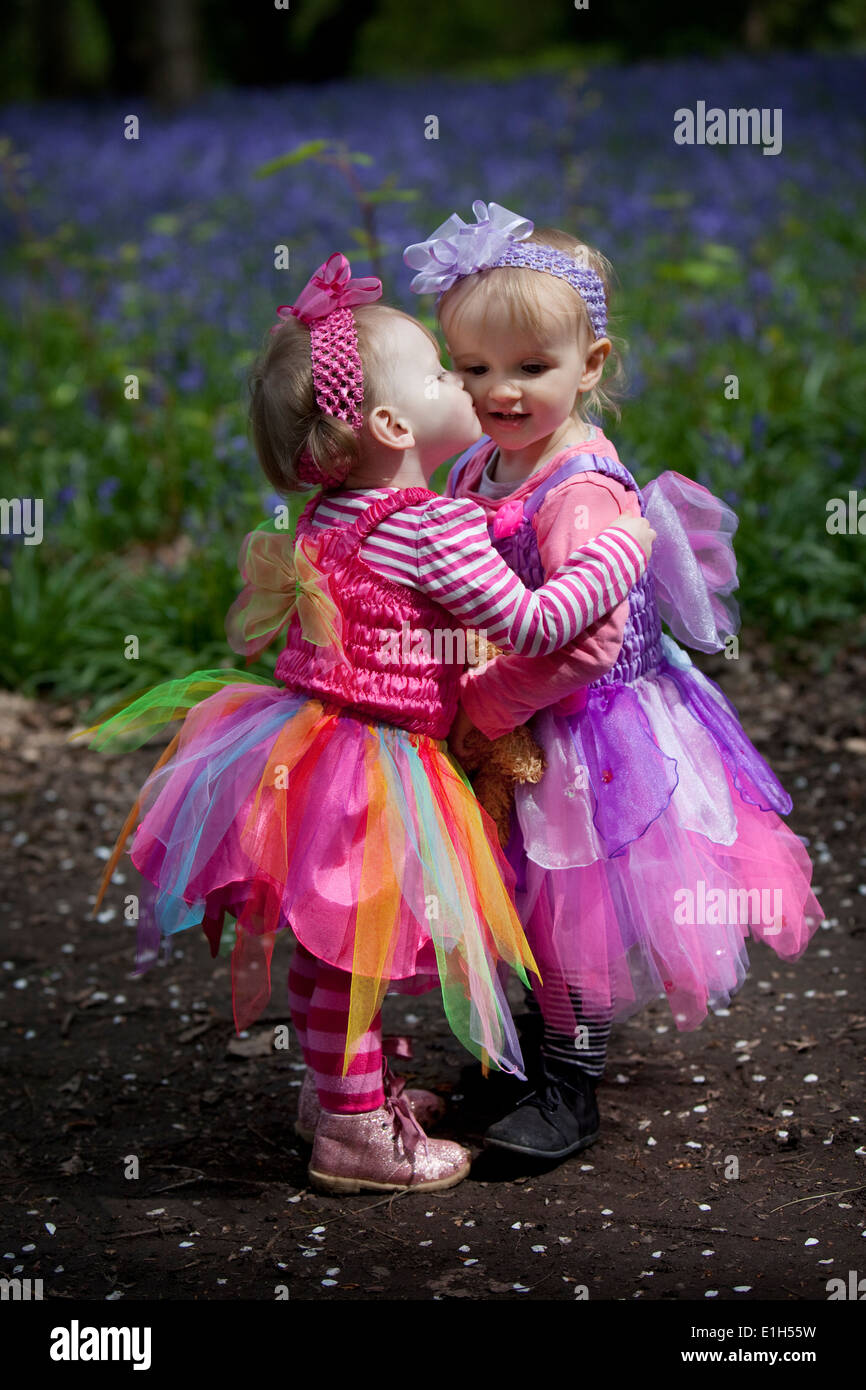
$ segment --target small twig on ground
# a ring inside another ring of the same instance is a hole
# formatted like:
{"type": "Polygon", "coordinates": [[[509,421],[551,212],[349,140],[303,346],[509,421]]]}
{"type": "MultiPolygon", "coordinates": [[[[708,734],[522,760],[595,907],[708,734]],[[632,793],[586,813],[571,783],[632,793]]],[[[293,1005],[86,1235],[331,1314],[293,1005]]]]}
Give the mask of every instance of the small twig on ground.
{"type": "Polygon", "coordinates": [[[173,1233],[177,1231],[186,1230],[189,1228],[189,1223],[180,1222],[168,1227],[158,1225],[152,1227],[137,1231],[117,1233],[112,1233],[112,1240],[136,1238],[141,1236],[152,1235],[164,1235],[173,1233]]]}
{"type": "MultiPolygon", "coordinates": [[[[321,1220],[319,1224],[329,1225],[346,1217],[356,1218],[364,1215],[368,1212],[387,1202],[391,1203],[396,1199],[409,1195],[414,1190],[410,1188],[405,1191],[392,1193],[356,1212],[348,1211],[342,1211],[338,1215],[326,1220],[321,1220]]],[[[301,1229],[309,1225],[309,1221],[285,1228],[287,1230],[301,1229]]]]}
{"type": "Polygon", "coordinates": [[[403,1245],[407,1247],[413,1243],[385,1229],[379,1228],[371,1224],[367,1228],[380,1235],[385,1235],[403,1245]]]}
{"type": "Polygon", "coordinates": [[[282,1146],[260,1132],[251,1125],[247,1125],[246,1127],[249,1133],[250,1133],[273,1148],[278,1149],[282,1149],[282,1146]]]}
{"type": "Polygon", "coordinates": [[[261,1188],[268,1188],[274,1185],[270,1182],[248,1178],[213,1177],[206,1174],[200,1174],[197,1176],[179,1181],[154,1190],[148,1195],[155,1195],[163,1192],[180,1188],[203,1181],[210,1181],[218,1184],[229,1185],[255,1186],[261,1188]]]}
{"type": "Polygon", "coordinates": [[[836,1192],[830,1192],[818,1194],[813,1194],[793,1200],[771,1210],[770,1214],[791,1205],[797,1204],[804,1201],[821,1199],[843,1195],[852,1192],[866,1189],[866,1184],[862,1184],[848,1189],[844,1189],[836,1192]]]}

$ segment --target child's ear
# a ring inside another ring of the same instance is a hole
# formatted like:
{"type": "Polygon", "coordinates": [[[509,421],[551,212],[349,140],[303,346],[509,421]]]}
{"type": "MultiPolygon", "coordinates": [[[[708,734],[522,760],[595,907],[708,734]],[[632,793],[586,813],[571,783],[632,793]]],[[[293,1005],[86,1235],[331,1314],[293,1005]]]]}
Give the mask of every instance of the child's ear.
{"type": "Polygon", "coordinates": [[[581,393],[588,391],[600,380],[605,361],[611,350],[612,346],[608,338],[602,338],[593,345],[593,350],[587,355],[584,372],[581,379],[581,393]]]}
{"type": "Polygon", "coordinates": [[[371,436],[376,442],[393,449],[407,449],[415,446],[415,438],[410,422],[391,405],[383,404],[374,408],[367,417],[367,427],[371,436]]]}

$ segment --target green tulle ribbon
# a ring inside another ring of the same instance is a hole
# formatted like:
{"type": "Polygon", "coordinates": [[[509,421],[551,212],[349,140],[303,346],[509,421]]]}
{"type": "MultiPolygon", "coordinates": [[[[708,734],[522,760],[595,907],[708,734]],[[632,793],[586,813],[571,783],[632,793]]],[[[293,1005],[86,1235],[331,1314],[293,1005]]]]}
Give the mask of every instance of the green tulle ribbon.
{"type": "Polygon", "coordinates": [[[186,676],[164,682],[123,704],[88,728],[73,735],[71,739],[91,736],[90,746],[99,751],[130,751],[144,744],[155,733],[173,720],[184,718],[190,709],[212,694],[230,684],[247,683],[277,688],[277,681],[240,670],[221,669],[199,670],[186,676]]]}

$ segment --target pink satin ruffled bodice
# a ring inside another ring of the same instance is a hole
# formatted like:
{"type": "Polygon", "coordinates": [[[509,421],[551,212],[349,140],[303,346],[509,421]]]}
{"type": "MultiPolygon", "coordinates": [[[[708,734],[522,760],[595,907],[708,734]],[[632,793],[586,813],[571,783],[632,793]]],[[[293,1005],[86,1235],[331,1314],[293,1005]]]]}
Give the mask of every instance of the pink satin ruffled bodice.
{"type": "Polygon", "coordinates": [[[342,524],[322,530],[312,526],[312,514],[320,498],[317,493],[297,520],[297,537],[312,535],[320,544],[316,565],[331,576],[330,588],[342,615],[345,661],[335,660],[333,648],[317,647],[304,638],[297,614],[293,617],[273,675],[289,689],[301,691],[412,732],[423,733],[435,739],[445,739],[456,715],[465,644],[462,627],[443,607],[420,592],[379,575],[360,558],[359,549],[366,535],[384,518],[405,507],[437,497],[430,489],[415,487],[396,491],[374,501],[353,525],[342,524]]]}

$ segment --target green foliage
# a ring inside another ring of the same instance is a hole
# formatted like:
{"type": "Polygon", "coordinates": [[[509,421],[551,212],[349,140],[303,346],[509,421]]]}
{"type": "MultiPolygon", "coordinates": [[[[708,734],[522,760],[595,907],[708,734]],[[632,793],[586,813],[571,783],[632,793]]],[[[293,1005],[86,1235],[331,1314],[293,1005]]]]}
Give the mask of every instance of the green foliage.
{"type": "MultiPolygon", "coordinates": [[[[407,70],[458,69],[467,74],[479,71],[492,74],[494,63],[502,75],[512,76],[527,69],[527,61],[537,50],[574,37],[579,31],[573,8],[556,0],[537,0],[530,6],[519,0],[500,0],[493,6],[489,0],[461,0],[459,7],[429,6],[420,12],[399,0],[381,0],[361,32],[354,59],[355,73],[403,72],[407,70]]],[[[574,61],[574,47],[569,48],[570,59],[574,61]]]]}
{"type": "Polygon", "coordinates": [[[755,341],[708,334],[683,337],[683,314],[664,282],[700,288],[703,320],[711,320],[736,290],[741,273],[735,259],[707,246],[677,265],[662,261],[657,265],[657,283],[647,282],[630,298],[628,327],[654,319],[653,339],[661,346],[640,361],[645,377],[637,407],[627,404],[616,436],[621,456],[640,460],[639,479],[644,482],[667,466],[696,477],[734,507],[741,521],[735,538],[743,619],[781,645],[805,638],[816,650],[866,640],[863,605],[864,534],[828,534],[828,505],[833,497],[847,498],[859,477],[859,497],[866,499],[863,440],[866,435],[866,404],[861,386],[866,370],[866,318],[861,301],[854,306],[854,323],[843,352],[833,331],[832,286],[822,287],[808,272],[811,251],[807,240],[770,260],[774,305],[763,313],[769,324],[755,341]],[[726,398],[725,382],[736,376],[740,398],[726,398]]]}

